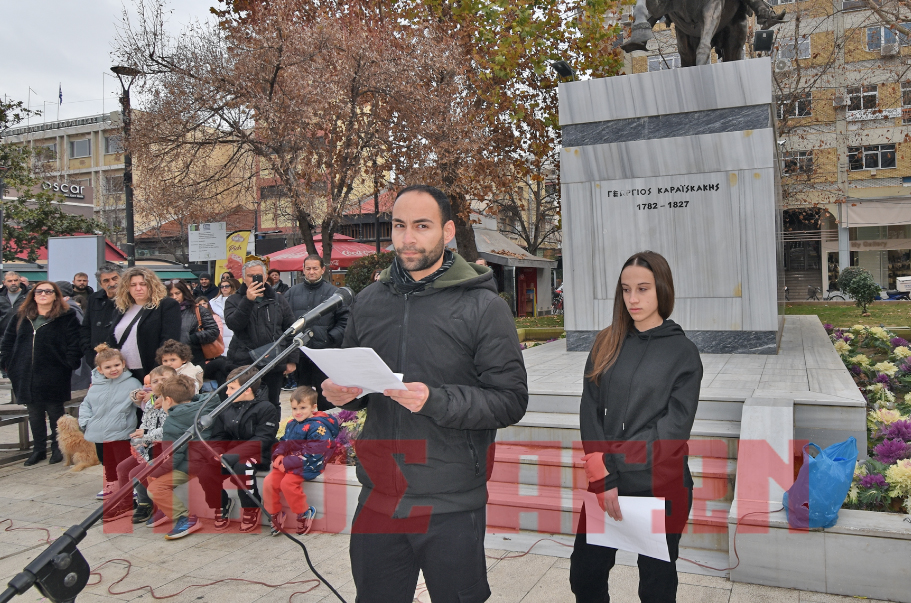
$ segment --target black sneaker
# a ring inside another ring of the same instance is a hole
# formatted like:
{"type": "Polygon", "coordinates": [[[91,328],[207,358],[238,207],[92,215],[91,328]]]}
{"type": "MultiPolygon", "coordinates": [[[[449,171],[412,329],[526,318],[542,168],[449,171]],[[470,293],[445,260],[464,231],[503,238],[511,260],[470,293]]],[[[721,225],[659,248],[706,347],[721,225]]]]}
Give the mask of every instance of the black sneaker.
{"type": "Polygon", "coordinates": [[[230,524],[230,516],[234,503],[233,499],[228,498],[227,501],[223,507],[215,510],[214,528],[219,531],[226,530],[230,524]]]}
{"type": "Polygon", "coordinates": [[[152,503],[138,503],[133,513],[132,520],[132,524],[142,524],[147,522],[152,517],[154,510],[152,503]]]}
{"type": "Polygon", "coordinates": [[[258,528],[260,524],[260,518],[261,514],[258,506],[253,508],[243,508],[242,513],[240,532],[248,533],[252,532],[258,528]]]}
{"type": "Polygon", "coordinates": [[[280,512],[273,514],[271,520],[271,536],[278,536],[283,530],[283,526],[285,521],[286,515],[285,511],[280,511],[280,512]]]}
{"type": "Polygon", "coordinates": [[[40,450],[36,448],[31,454],[27,460],[22,465],[28,467],[34,465],[43,460],[47,459],[47,455],[46,450],[40,450]]]}

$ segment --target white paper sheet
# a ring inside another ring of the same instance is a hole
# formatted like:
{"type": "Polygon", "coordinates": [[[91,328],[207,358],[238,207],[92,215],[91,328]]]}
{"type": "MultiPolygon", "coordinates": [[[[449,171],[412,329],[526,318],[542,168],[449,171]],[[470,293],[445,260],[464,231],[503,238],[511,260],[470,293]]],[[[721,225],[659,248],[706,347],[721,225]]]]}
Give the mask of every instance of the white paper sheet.
{"type": "Polygon", "coordinates": [[[586,514],[587,543],[595,545],[614,548],[643,555],[665,561],[670,561],[665,532],[665,499],[651,497],[636,497],[618,496],[622,521],[615,521],[599,506],[596,494],[584,491],[583,497],[586,514]]]}
{"type": "Polygon", "coordinates": [[[372,348],[316,349],[302,347],[301,351],[307,355],[331,381],[338,385],[361,388],[365,393],[381,393],[386,389],[407,390],[402,381],[402,375],[393,373],[372,348]]]}

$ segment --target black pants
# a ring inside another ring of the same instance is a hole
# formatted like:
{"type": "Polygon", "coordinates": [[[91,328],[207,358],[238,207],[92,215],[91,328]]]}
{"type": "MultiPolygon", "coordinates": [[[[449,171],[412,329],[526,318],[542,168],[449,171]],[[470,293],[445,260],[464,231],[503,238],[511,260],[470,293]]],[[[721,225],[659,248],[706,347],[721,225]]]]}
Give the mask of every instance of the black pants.
{"type": "Polygon", "coordinates": [[[41,402],[35,401],[27,405],[28,411],[28,417],[33,441],[34,450],[39,451],[46,451],[48,440],[46,417],[50,423],[50,427],[52,444],[56,447],[56,438],[57,422],[64,413],[64,403],[61,401],[58,402],[50,401],[41,402]]]}
{"type": "MultiPolygon", "coordinates": [[[[578,603],[609,603],[608,580],[610,571],[615,563],[616,549],[588,544],[585,532],[586,520],[585,509],[583,505],[571,558],[570,585],[578,603]]],[[[678,582],[675,562],[678,556],[681,534],[670,534],[666,535],[669,551],[670,563],[642,555],[638,555],[639,581],[638,596],[643,603],[675,603],[678,582]]],[[[692,504],[692,492],[690,488],[687,515],[692,504]]],[[[643,494],[639,496],[651,496],[651,493],[643,494]]]]}
{"type": "Polygon", "coordinates": [[[95,443],[96,453],[103,466],[105,481],[109,483],[114,482],[118,482],[117,468],[119,464],[131,456],[130,448],[131,446],[129,439],[124,441],[113,441],[102,443],[95,443]]]}
{"type": "MultiPolygon", "coordinates": [[[[256,475],[259,473],[268,473],[270,468],[269,464],[255,464],[250,460],[243,460],[243,459],[231,465],[233,470],[241,481],[238,484],[235,478],[231,476],[231,482],[236,486],[240,503],[242,508],[255,508],[259,506],[257,501],[261,501],[261,495],[258,490],[256,475]],[[249,493],[240,486],[250,489],[249,493]]],[[[222,507],[227,502],[228,496],[226,491],[222,489],[221,499],[222,507]]],[[[223,475],[231,475],[225,468],[223,469],[223,475]]]]}
{"type": "Polygon", "coordinates": [[[306,355],[302,353],[298,362],[298,367],[296,372],[297,378],[297,382],[299,386],[309,386],[314,388],[318,394],[317,402],[319,411],[324,411],[336,408],[322,394],[321,384],[327,377],[306,355]]]}
{"type": "Polygon", "coordinates": [[[268,400],[278,408],[280,408],[280,397],[282,384],[284,380],[284,374],[280,371],[274,371],[266,375],[262,380],[262,385],[268,387],[268,400]]]}
{"type": "MultiPolygon", "coordinates": [[[[350,539],[350,556],[353,576],[357,591],[356,603],[412,603],[420,569],[422,570],[428,593],[434,603],[480,603],[487,600],[491,595],[487,579],[484,543],[486,525],[486,509],[482,508],[471,511],[433,515],[426,533],[369,534],[359,533],[353,527],[350,539]]],[[[367,525],[380,525],[389,518],[359,506],[354,519],[367,525]]]]}

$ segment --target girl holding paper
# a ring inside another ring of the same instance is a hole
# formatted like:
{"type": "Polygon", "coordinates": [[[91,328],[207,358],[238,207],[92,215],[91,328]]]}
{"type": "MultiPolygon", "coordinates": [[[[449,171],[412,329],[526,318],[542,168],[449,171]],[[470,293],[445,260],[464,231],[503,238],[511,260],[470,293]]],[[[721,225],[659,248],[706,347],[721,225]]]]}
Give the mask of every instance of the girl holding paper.
{"type": "MultiPolygon", "coordinates": [[[[671,269],[663,256],[646,250],[629,258],[623,266],[616,288],[612,325],[599,333],[588,359],[580,410],[580,424],[585,454],[583,458],[589,491],[596,494],[599,505],[615,521],[623,521],[618,496],[652,496],[665,498],[667,515],[665,524],[670,562],[639,555],[639,600],[655,603],[676,601],[677,580],[675,564],[680,538],[691,507],[693,482],[686,463],[687,445],[696,413],[703,370],[698,350],[676,323],[668,319],[674,308],[674,289],[671,269]]],[[[615,562],[616,549],[588,544],[586,537],[586,516],[583,508],[571,560],[570,583],[578,603],[608,601],[608,575],[615,562]]]]}

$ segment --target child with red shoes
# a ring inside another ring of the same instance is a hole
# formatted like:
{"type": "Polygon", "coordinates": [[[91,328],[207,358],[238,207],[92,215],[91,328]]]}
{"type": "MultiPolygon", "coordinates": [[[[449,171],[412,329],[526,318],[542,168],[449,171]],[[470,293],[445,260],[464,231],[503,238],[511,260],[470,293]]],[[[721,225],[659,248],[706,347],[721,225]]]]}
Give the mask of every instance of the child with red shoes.
{"type": "Polygon", "coordinates": [[[309,532],[316,513],[315,508],[307,505],[306,496],[302,488],[303,482],[313,480],[323,472],[327,455],[332,448],[340,430],[338,418],[317,410],[317,392],[309,387],[298,387],[291,396],[292,419],[287,422],[284,432],[272,455],[272,469],[264,481],[264,506],[272,517],[272,535],[276,537],[283,529],[287,514],[282,509],[278,494],[283,492],[288,505],[297,518],[296,534],[305,534],[309,532]]]}

